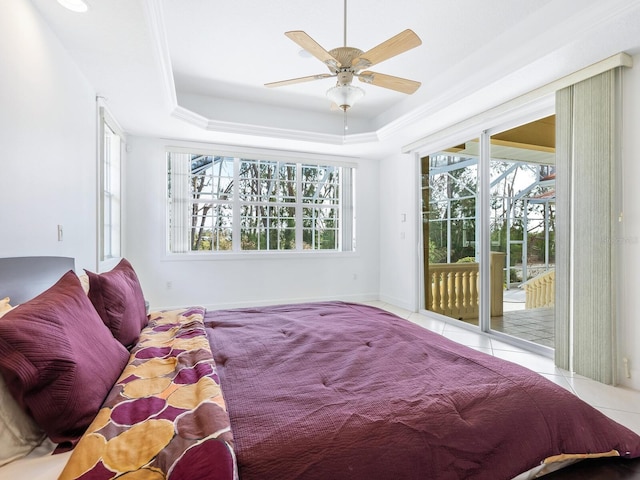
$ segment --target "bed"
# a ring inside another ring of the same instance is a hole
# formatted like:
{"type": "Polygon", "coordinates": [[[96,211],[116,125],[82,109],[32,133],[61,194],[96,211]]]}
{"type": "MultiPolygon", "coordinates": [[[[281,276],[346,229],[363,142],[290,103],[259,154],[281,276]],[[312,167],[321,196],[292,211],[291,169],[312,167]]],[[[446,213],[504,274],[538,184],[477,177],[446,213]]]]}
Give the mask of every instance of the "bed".
{"type": "Polygon", "coordinates": [[[42,294],[23,302],[0,317],[0,371],[5,395],[0,397],[0,421],[7,422],[4,402],[13,400],[32,433],[17,432],[27,445],[0,468],[0,478],[134,478],[279,479],[486,479],[569,478],[575,469],[588,464],[592,477],[615,470],[615,478],[632,478],[639,469],[640,437],[597,411],[567,391],[527,369],[468,348],[376,307],[344,302],[322,302],[227,310],[208,310],[196,305],[174,310],[145,312],[142,290],[131,264],[124,259],[113,271],[100,274],[86,272],[85,285],[67,262],[50,266],[33,258],[0,262],[0,288],[21,263],[42,265],[49,279],[42,294]]]}

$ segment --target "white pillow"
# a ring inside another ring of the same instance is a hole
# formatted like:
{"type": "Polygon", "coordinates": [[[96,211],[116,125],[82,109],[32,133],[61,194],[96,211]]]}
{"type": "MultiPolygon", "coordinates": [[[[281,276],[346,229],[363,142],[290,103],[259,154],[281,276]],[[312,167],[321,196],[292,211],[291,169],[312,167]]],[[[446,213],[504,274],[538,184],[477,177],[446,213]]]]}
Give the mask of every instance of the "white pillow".
{"type": "Polygon", "coordinates": [[[4,297],[6,298],[0,299],[0,318],[7,312],[11,310],[13,308],[10,304],[10,298],[8,297],[4,297]]]}
{"type": "Polygon", "coordinates": [[[85,293],[86,294],[88,295],[89,290],[90,286],[89,282],[89,278],[87,274],[83,274],[78,276],[80,280],[82,286],[85,293]]]}
{"type": "Polygon", "coordinates": [[[9,391],[2,376],[0,374],[0,466],[4,465],[28,454],[43,441],[45,434],[36,424],[20,407],[9,391]]]}

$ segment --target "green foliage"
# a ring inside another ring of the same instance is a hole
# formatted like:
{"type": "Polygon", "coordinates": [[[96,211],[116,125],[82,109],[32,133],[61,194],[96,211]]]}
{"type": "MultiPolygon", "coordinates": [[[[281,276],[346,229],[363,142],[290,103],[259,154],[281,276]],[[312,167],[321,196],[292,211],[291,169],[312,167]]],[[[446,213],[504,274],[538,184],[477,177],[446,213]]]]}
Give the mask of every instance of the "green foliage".
{"type": "Polygon", "coordinates": [[[431,239],[429,239],[429,263],[444,263],[446,260],[446,247],[438,247],[435,242],[431,239]]]}
{"type": "MultiPolygon", "coordinates": [[[[496,180],[491,186],[490,209],[490,234],[491,250],[510,253],[511,266],[524,262],[538,263],[546,261],[545,209],[548,208],[549,261],[553,263],[555,259],[555,208],[543,202],[527,201],[549,193],[550,186],[535,185],[541,175],[540,166],[532,165],[516,165],[511,162],[491,161],[491,178],[496,180]],[[523,242],[526,238],[527,245],[527,258],[523,259],[523,242]]],[[[428,175],[428,185],[423,185],[423,212],[428,220],[429,252],[429,261],[433,263],[474,261],[476,248],[475,244],[478,170],[474,158],[442,153],[429,157],[429,172],[423,171],[423,179],[428,175]]]]}
{"type": "Polygon", "coordinates": [[[464,257],[459,259],[456,263],[474,263],[476,262],[475,257],[474,257],[468,256],[470,257],[464,257]]]}

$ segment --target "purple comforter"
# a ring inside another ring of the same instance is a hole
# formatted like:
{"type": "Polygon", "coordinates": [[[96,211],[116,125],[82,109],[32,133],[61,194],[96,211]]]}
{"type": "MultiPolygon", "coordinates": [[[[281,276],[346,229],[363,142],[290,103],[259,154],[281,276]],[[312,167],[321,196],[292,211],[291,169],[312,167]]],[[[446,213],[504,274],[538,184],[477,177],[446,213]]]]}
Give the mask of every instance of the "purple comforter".
{"type": "Polygon", "coordinates": [[[230,416],[241,480],[264,479],[509,479],[540,464],[545,458],[564,453],[598,453],[616,450],[624,457],[640,457],[640,438],[557,385],[527,369],[468,348],[375,307],[337,302],[206,312],[205,323],[230,416]]]}

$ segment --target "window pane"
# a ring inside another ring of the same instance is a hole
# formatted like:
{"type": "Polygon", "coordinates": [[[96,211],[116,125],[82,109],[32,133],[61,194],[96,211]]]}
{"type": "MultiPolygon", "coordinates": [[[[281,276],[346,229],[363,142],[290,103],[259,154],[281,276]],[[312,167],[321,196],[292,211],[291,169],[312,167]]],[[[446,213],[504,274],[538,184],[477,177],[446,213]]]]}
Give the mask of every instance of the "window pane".
{"type": "Polygon", "coordinates": [[[302,170],[302,188],[303,196],[302,201],[305,203],[312,203],[339,204],[339,197],[340,167],[303,165],[302,170]]]}
{"type": "Polygon", "coordinates": [[[555,158],[554,146],[555,122],[554,117],[547,117],[494,135],[491,140],[490,183],[490,209],[491,255],[501,254],[501,283],[505,286],[501,297],[492,297],[490,329],[547,347],[554,347],[555,321],[555,158]],[[530,139],[534,139],[540,143],[531,144],[530,139]]]}
{"type": "Polygon", "coordinates": [[[337,209],[333,208],[311,208],[307,207],[303,209],[303,221],[304,227],[303,236],[305,249],[327,249],[331,250],[338,249],[339,233],[339,214],[337,209]]]}
{"type": "Polygon", "coordinates": [[[303,221],[304,225],[303,238],[305,249],[324,250],[339,250],[340,234],[340,167],[327,166],[303,165],[302,170],[302,189],[303,193],[302,202],[310,206],[303,208],[303,221]],[[312,203],[318,207],[311,206],[312,203]]]}
{"type": "Polygon", "coordinates": [[[422,175],[422,212],[423,218],[425,307],[429,310],[475,325],[479,323],[480,302],[478,285],[479,273],[479,259],[476,253],[476,218],[478,179],[477,159],[474,148],[478,141],[471,141],[423,158],[421,163],[422,175]]]}
{"type": "Polygon", "coordinates": [[[103,120],[103,144],[102,159],[102,243],[101,260],[120,257],[120,222],[121,212],[120,207],[121,187],[120,183],[121,167],[120,157],[121,137],[103,120]]]}
{"type": "Polygon", "coordinates": [[[295,207],[252,205],[244,205],[241,209],[241,241],[243,250],[291,250],[296,248],[295,239],[296,224],[295,219],[295,207]]]}
{"type": "Polygon", "coordinates": [[[296,164],[284,163],[275,161],[253,160],[242,159],[240,164],[239,185],[239,190],[240,200],[255,202],[296,202],[296,164]]]}
{"type": "Polygon", "coordinates": [[[229,205],[219,204],[193,203],[192,207],[191,228],[191,250],[195,251],[208,250],[213,251],[228,250],[232,250],[232,210],[229,205]]]}
{"type": "Polygon", "coordinates": [[[194,155],[191,161],[191,167],[192,197],[198,199],[227,199],[232,195],[233,179],[233,167],[234,159],[229,157],[194,155]]]}
{"type": "MultiPolygon", "coordinates": [[[[267,251],[312,249],[319,250],[340,250],[343,236],[342,209],[347,208],[352,222],[353,214],[353,199],[341,199],[342,167],[298,164],[287,161],[253,159],[169,152],[167,156],[169,220],[169,250],[174,253],[185,253],[191,251],[267,251]]],[[[353,235],[353,226],[349,223],[346,235],[353,235]]],[[[353,186],[349,185],[345,191],[353,192],[353,186]]],[[[352,249],[353,241],[349,241],[347,248],[352,249]]],[[[354,178],[349,170],[348,180],[354,178]]]]}

